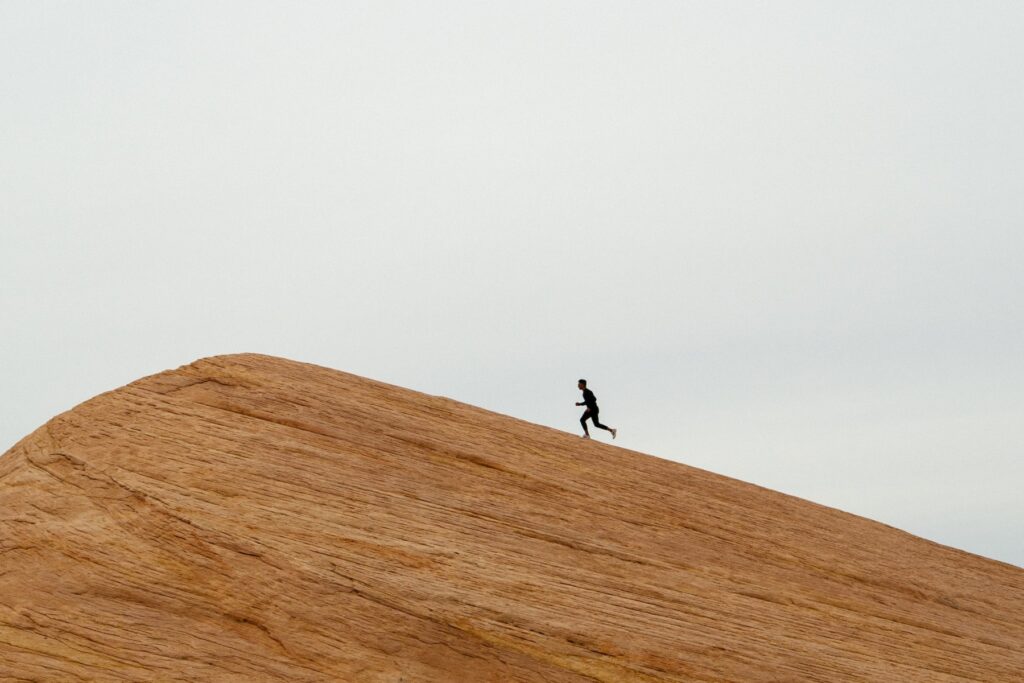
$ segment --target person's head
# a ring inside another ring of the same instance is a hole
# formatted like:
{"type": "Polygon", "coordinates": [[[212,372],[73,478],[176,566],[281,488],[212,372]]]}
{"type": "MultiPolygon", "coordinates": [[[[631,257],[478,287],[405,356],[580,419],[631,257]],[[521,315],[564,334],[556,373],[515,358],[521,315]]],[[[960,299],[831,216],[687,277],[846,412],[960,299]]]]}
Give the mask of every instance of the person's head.
{"type": "Polygon", "coordinates": [[[581,390],[585,389],[587,385],[587,381],[584,379],[579,379],[578,382],[578,388],[581,390]]]}

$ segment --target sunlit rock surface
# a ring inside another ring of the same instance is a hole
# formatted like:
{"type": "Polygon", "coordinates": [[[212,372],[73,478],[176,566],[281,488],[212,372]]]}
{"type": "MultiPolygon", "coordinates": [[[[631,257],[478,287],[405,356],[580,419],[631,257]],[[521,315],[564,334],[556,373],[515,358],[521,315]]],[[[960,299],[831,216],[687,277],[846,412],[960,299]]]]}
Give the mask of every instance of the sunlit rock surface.
{"type": "Polygon", "coordinates": [[[878,523],[685,466],[341,372],[260,355],[212,357],[102,395],[49,422],[0,458],[0,680],[154,680],[415,682],[770,681],[1024,681],[1024,570],[931,543],[878,523]]]}

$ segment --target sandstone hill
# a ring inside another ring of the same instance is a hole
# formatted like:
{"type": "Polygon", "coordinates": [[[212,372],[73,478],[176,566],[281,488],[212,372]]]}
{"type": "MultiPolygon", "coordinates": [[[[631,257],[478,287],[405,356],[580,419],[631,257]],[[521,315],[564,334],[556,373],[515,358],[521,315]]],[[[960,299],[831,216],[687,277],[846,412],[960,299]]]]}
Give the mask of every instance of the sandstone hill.
{"type": "Polygon", "coordinates": [[[241,355],[207,359],[103,394],[54,419],[0,457],[0,681],[151,680],[418,682],[583,682],[994,681],[1024,681],[1024,570],[928,542],[878,523],[707,472],[438,398],[326,369],[265,356],[241,355]]]}

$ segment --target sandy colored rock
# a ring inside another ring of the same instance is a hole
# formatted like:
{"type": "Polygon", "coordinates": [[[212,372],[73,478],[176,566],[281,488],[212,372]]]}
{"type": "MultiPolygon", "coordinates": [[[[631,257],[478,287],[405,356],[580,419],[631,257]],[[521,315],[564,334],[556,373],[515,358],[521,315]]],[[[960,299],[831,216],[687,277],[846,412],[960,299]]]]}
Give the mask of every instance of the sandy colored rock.
{"type": "Polygon", "coordinates": [[[768,681],[1024,681],[1024,570],[922,540],[881,524],[721,476],[434,397],[305,364],[257,355],[215,357],[105,393],[54,419],[0,458],[0,681],[151,680],[418,682],[768,681]]]}

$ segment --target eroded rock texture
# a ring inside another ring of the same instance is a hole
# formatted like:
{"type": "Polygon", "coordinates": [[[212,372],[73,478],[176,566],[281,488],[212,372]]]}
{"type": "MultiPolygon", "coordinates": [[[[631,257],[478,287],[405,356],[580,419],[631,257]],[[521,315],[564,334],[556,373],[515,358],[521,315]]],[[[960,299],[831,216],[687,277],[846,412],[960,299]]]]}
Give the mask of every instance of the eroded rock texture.
{"type": "Polygon", "coordinates": [[[692,468],[340,372],[264,356],[241,355],[207,359],[100,396],[51,421],[0,458],[0,680],[152,680],[417,682],[768,681],[1024,681],[1024,570],[924,541],[877,523],[692,468]]]}

